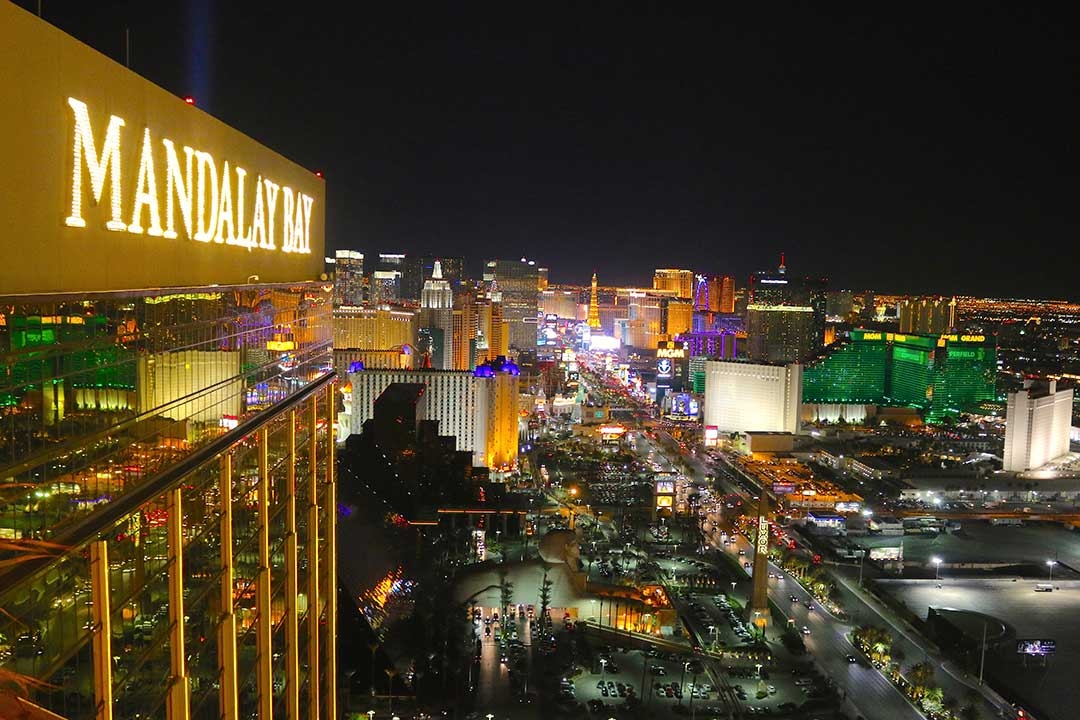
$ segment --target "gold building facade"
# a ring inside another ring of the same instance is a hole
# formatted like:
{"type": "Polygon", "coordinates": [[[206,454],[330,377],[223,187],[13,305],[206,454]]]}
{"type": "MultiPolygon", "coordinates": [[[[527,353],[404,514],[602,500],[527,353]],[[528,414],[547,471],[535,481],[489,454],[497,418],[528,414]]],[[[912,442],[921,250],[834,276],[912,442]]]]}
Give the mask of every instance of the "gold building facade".
{"type": "Polygon", "coordinates": [[[336,379],[331,359],[331,288],[322,282],[324,187],[321,179],[10,3],[0,2],[0,84],[9,102],[0,117],[0,252],[0,464],[0,669],[19,680],[0,691],[28,712],[75,719],[150,718],[337,718],[336,504],[333,429],[336,379]]]}

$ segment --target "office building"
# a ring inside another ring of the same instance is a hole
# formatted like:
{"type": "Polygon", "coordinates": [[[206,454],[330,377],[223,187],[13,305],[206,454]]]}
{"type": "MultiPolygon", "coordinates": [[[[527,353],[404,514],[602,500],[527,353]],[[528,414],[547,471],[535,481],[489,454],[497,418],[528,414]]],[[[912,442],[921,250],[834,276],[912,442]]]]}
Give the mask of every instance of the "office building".
{"type": "Polygon", "coordinates": [[[401,291],[401,283],[402,273],[397,270],[375,270],[369,279],[369,299],[372,304],[390,304],[397,303],[402,300],[401,291]]]}
{"type": "Polygon", "coordinates": [[[439,421],[439,434],[456,437],[456,450],[471,452],[474,467],[486,467],[493,470],[516,466],[518,407],[518,370],[515,364],[496,358],[494,362],[478,365],[475,371],[457,371],[416,369],[411,371],[365,369],[349,374],[349,382],[352,388],[351,417],[347,420],[353,434],[361,432],[365,422],[373,416],[375,399],[392,383],[420,383],[428,387],[426,418],[439,421]]]}
{"type": "Polygon", "coordinates": [[[359,367],[387,369],[411,369],[417,366],[417,354],[412,346],[406,345],[397,349],[391,350],[379,350],[348,348],[335,348],[333,352],[335,372],[341,377],[345,377],[349,371],[356,371],[359,367]]]}
{"type": "Polygon", "coordinates": [[[1018,472],[1038,468],[1055,459],[1068,454],[1070,447],[1071,416],[1074,393],[1072,389],[1058,390],[1054,379],[1042,384],[1029,379],[1025,379],[1022,390],[1008,394],[1007,403],[1003,470],[1018,472]]]}
{"type": "Polygon", "coordinates": [[[0,536],[28,548],[17,557],[6,549],[0,569],[0,669],[26,678],[28,697],[17,700],[19,716],[38,718],[338,718],[335,444],[330,436],[336,392],[330,347],[332,292],[323,282],[325,189],[323,180],[10,3],[0,3],[0,87],[9,101],[0,117],[3,173],[0,292],[0,536]],[[198,160],[198,172],[181,172],[183,149],[198,160]]]}
{"type": "MultiPolygon", "coordinates": [[[[585,319],[588,315],[581,312],[582,307],[578,302],[579,293],[575,290],[561,289],[555,289],[549,288],[540,292],[539,300],[541,315],[556,315],[559,319],[572,322],[585,319]]],[[[599,322],[599,314],[596,322],[599,322]]]]}
{"type": "Polygon", "coordinates": [[[691,331],[693,324],[693,306],[691,302],[668,298],[662,298],[660,302],[661,325],[660,332],[665,335],[672,337],[691,331]]]}
{"type": "Polygon", "coordinates": [[[406,255],[402,264],[401,295],[403,300],[415,302],[420,300],[424,283],[433,273],[435,260],[440,261],[442,276],[455,291],[463,280],[464,258],[449,256],[417,255],[406,255]]]}
{"type": "Polygon", "coordinates": [[[829,290],[827,293],[826,308],[826,316],[829,321],[836,322],[847,322],[852,316],[855,310],[855,295],[849,290],[829,290]]]}
{"type": "Polygon", "coordinates": [[[694,300],[695,276],[692,270],[672,269],[655,269],[652,289],[673,292],[675,297],[684,300],[690,301],[694,300]]]}
{"type": "Polygon", "coordinates": [[[783,257],[777,272],[759,272],[751,276],[747,309],[748,358],[757,361],[786,363],[803,361],[824,346],[826,305],[826,280],[822,278],[798,277],[787,275],[783,257]]]}
{"type": "Polygon", "coordinates": [[[454,365],[452,344],[453,334],[453,304],[454,294],[449,282],[443,278],[440,260],[435,260],[430,278],[425,281],[421,294],[420,327],[426,329],[432,339],[437,335],[430,330],[438,330],[441,336],[436,344],[439,348],[438,360],[432,354],[432,367],[439,369],[453,369],[454,365]]]}
{"type": "Polygon", "coordinates": [[[363,301],[364,257],[362,253],[349,250],[339,250],[335,253],[334,276],[334,307],[345,305],[349,306],[360,305],[363,301]]]}
{"type": "Polygon", "coordinates": [[[679,333],[676,339],[685,342],[689,350],[690,357],[705,357],[711,359],[737,359],[737,335],[734,331],[714,331],[679,333]]]}
{"type": "Polygon", "coordinates": [[[919,297],[917,298],[905,298],[900,301],[897,309],[900,333],[915,334],[950,334],[956,329],[956,298],[919,297]]]}
{"type": "Polygon", "coordinates": [[[341,349],[349,348],[371,350],[387,350],[398,349],[407,345],[415,347],[418,328],[418,315],[415,311],[403,309],[393,309],[387,305],[378,306],[342,307],[335,309],[333,315],[333,347],[341,349]]]}
{"type": "Polygon", "coordinates": [[[704,426],[716,428],[720,433],[755,431],[796,433],[799,429],[800,407],[802,395],[802,366],[797,364],[774,365],[737,361],[705,361],[705,374],[704,426]]]}
{"type": "Polygon", "coordinates": [[[731,276],[725,275],[720,278],[719,306],[717,308],[720,313],[727,314],[732,314],[736,312],[735,302],[736,292],[736,287],[735,278],[731,276]]]}
{"type": "Polygon", "coordinates": [[[498,289],[501,293],[502,317],[508,324],[507,347],[518,351],[535,349],[537,343],[539,304],[539,273],[535,262],[522,258],[518,260],[490,260],[486,262],[484,277],[485,282],[496,281],[498,289]]]}
{"type": "Polygon", "coordinates": [[[454,291],[454,308],[452,314],[452,329],[451,342],[452,368],[456,370],[468,370],[474,368],[473,351],[477,336],[477,293],[474,287],[463,285],[454,291]]]}

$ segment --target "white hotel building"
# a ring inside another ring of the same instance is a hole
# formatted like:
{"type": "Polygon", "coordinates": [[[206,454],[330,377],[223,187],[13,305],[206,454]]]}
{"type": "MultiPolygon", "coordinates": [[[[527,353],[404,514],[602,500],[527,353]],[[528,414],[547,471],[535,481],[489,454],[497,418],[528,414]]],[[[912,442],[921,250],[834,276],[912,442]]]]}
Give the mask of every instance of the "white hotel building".
{"type": "Polygon", "coordinates": [[[706,361],[705,366],[704,426],[716,426],[720,433],[755,431],[796,433],[799,428],[800,411],[802,392],[802,366],[798,364],[782,365],[732,361],[706,361]]]}
{"type": "Polygon", "coordinates": [[[373,417],[374,402],[391,383],[421,383],[428,387],[426,419],[439,421],[439,435],[456,437],[456,450],[471,452],[473,467],[488,467],[494,471],[507,469],[516,463],[518,448],[518,377],[515,365],[513,372],[497,371],[485,376],[472,371],[421,369],[416,370],[366,369],[348,374],[352,394],[347,418],[339,418],[339,430],[347,428],[349,434],[362,434],[364,422],[373,417]]]}
{"type": "Polygon", "coordinates": [[[1073,390],[1057,390],[1055,381],[1049,381],[1048,386],[1036,387],[1033,380],[1024,380],[1024,390],[1009,394],[1007,400],[1006,427],[1003,470],[1019,472],[1037,468],[1069,452],[1073,390]]]}

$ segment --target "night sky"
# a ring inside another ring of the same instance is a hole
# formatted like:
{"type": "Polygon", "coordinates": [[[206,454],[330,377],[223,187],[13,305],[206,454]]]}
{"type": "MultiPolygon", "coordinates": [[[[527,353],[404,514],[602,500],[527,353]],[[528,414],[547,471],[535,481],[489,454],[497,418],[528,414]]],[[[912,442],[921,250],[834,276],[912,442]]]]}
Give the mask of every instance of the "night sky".
{"type": "Polygon", "coordinates": [[[620,4],[413,3],[79,2],[44,0],[44,18],[116,59],[123,60],[123,28],[132,28],[132,68],[297,162],[327,176],[327,249],[465,255],[476,272],[483,257],[527,255],[550,268],[552,282],[584,283],[595,268],[603,284],[648,283],[657,265],[736,275],[772,268],[785,250],[789,272],[829,276],[832,287],[900,292],[931,292],[1080,299],[1073,280],[1080,257],[1077,132],[1079,44],[1066,33],[1073,19],[1019,4],[910,7],[867,3],[857,9],[774,3],[758,9],[717,2],[714,15],[679,14],[659,4],[651,11],[629,11],[620,4]]]}

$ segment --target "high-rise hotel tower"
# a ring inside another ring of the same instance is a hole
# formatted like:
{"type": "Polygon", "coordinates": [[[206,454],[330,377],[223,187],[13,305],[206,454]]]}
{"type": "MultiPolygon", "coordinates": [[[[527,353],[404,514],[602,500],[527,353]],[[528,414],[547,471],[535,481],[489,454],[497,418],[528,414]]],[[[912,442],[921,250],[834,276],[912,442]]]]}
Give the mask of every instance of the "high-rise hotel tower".
{"type": "Polygon", "coordinates": [[[334,427],[335,387],[330,351],[331,286],[322,281],[324,196],[323,180],[8,2],[0,2],[0,89],[7,100],[0,118],[0,591],[0,704],[27,717],[98,718],[337,718],[334,427]]]}

